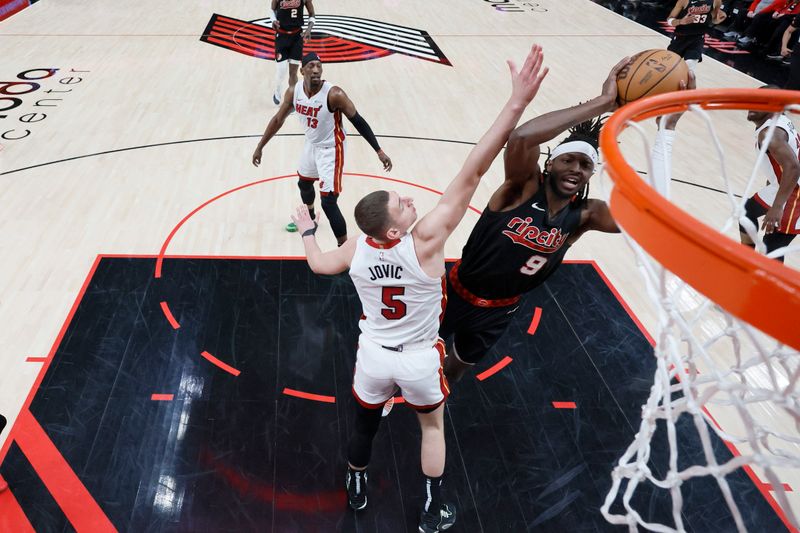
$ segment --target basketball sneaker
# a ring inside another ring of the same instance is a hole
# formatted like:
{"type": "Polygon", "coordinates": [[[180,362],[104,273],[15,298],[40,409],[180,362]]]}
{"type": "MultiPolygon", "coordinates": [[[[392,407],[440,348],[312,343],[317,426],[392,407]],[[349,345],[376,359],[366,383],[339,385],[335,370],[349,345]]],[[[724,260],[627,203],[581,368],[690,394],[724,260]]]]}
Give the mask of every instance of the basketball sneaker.
{"type": "Polygon", "coordinates": [[[346,478],[346,486],[349,506],[354,510],[361,510],[365,508],[367,504],[367,494],[366,496],[368,475],[366,471],[355,471],[348,467],[346,478]]]}
{"type": "Polygon", "coordinates": [[[419,529],[419,533],[432,533],[446,530],[452,526],[456,520],[456,512],[455,507],[451,504],[443,504],[437,509],[431,509],[422,512],[420,520],[419,529]]]}

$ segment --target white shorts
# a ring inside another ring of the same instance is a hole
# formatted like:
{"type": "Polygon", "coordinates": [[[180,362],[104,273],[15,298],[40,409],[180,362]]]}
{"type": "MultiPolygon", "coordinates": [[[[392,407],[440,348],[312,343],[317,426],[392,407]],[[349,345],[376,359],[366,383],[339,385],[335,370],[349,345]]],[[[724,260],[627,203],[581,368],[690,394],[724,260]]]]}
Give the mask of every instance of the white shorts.
{"type": "Polygon", "coordinates": [[[339,194],[342,189],[342,176],[345,148],[345,141],[329,145],[315,145],[309,142],[304,143],[303,151],[298,166],[298,175],[300,179],[310,181],[320,180],[319,186],[321,194],[339,194]]]}
{"type": "Polygon", "coordinates": [[[449,388],[442,369],[445,353],[444,343],[440,338],[433,347],[399,352],[386,349],[360,335],[359,340],[353,386],[354,396],[362,406],[372,409],[381,407],[399,388],[406,403],[416,409],[434,409],[444,402],[449,393],[449,388]]]}

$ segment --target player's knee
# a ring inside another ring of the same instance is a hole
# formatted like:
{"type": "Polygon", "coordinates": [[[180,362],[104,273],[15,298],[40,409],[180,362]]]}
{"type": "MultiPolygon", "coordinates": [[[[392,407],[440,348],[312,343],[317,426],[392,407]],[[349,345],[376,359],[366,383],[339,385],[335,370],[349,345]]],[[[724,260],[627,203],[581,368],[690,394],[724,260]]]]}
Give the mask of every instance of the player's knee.
{"type": "Polygon", "coordinates": [[[346,237],[346,223],[338,205],[338,194],[326,194],[321,197],[321,202],[322,208],[331,225],[334,234],[338,241],[346,237]]]}
{"type": "Polygon", "coordinates": [[[312,205],[314,203],[315,199],[314,183],[311,181],[299,179],[298,182],[298,186],[300,190],[301,198],[304,204],[308,205],[312,205]]]}
{"type": "MultiPolygon", "coordinates": [[[[750,197],[745,204],[745,216],[758,231],[758,218],[764,214],[765,210],[755,199],[750,197]]],[[[739,223],[739,230],[743,237],[747,235],[746,229],[739,223]]],[[[747,240],[752,242],[748,236],[747,240]]],[[[749,242],[744,244],[750,244],[749,242]]]]}

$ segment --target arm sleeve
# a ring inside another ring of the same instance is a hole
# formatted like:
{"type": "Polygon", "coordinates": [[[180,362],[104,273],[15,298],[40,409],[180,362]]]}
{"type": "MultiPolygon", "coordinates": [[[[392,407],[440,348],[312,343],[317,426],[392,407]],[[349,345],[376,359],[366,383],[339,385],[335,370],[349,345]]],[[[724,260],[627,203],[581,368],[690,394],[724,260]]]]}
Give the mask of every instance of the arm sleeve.
{"type": "Polygon", "coordinates": [[[380,146],[369,124],[357,112],[354,117],[348,119],[354,125],[356,129],[375,151],[377,152],[381,150],[380,146]]]}

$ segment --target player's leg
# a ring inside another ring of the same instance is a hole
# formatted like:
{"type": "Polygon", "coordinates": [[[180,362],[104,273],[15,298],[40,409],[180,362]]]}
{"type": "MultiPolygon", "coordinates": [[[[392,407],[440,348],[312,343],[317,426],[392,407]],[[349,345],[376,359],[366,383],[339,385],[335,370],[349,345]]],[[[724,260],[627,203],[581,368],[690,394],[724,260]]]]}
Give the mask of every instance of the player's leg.
{"type": "MultiPolygon", "coordinates": [[[[777,232],[773,232],[765,235],[763,240],[768,254],[775,250],[788,246],[789,246],[796,236],[797,235],[777,232]]],[[[784,262],[784,256],[774,258],[780,262],[784,262]]]]}
{"type": "Polygon", "coordinates": [[[449,527],[455,522],[455,509],[453,505],[443,501],[441,491],[445,468],[446,448],[443,417],[444,405],[449,389],[442,371],[444,356],[444,342],[439,340],[433,348],[403,352],[401,357],[397,358],[396,380],[408,405],[416,410],[421,429],[421,467],[424,479],[425,502],[422,510],[419,527],[420,531],[427,532],[440,531],[449,527]]]}
{"type": "Polygon", "coordinates": [[[517,309],[516,305],[500,307],[478,307],[465,300],[453,289],[448,275],[448,300],[444,318],[440,330],[440,335],[444,338],[450,337],[448,344],[448,354],[444,363],[444,373],[450,383],[458,382],[464,374],[483,358],[503,334],[517,309]]]}
{"type": "Polygon", "coordinates": [[[379,427],[382,417],[382,404],[376,407],[367,407],[355,401],[355,419],[353,429],[348,442],[347,454],[348,462],[346,477],[346,488],[348,495],[348,502],[351,508],[358,510],[365,508],[367,504],[367,488],[368,474],[367,469],[371,456],[372,444],[379,427]]]}
{"type": "MultiPolygon", "coordinates": [[[[316,218],[315,208],[314,210],[315,199],[314,182],[318,180],[318,174],[314,157],[314,146],[307,141],[304,145],[298,165],[298,189],[299,187],[302,202],[307,206],[312,219],[316,218]]],[[[296,225],[291,221],[286,227],[287,231],[292,232],[297,231],[296,225]]]]}
{"type": "Polygon", "coordinates": [[[276,72],[274,85],[273,100],[274,105],[279,105],[285,90],[285,82],[289,72],[289,63],[287,53],[288,51],[287,46],[286,36],[278,33],[275,39],[275,50],[276,72]]]}
{"type": "Polygon", "coordinates": [[[418,410],[418,417],[422,433],[421,452],[421,464],[424,480],[425,499],[420,519],[419,531],[426,533],[442,531],[452,526],[456,520],[456,510],[453,504],[444,502],[442,496],[442,483],[444,476],[446,449],[443,418],[444,402],[431,411],[425,410],[418,410]]]}
{"type": "Polygon", "coordinates": [[[291,46],[288,52],[289,66],[289,86],[294,87],[298,80],[298,70],[301,63],[303,50],[303,43],[302,34],[298,32],[293,38],[291,46]]]}
{"type": "Polygon", "coordinates": [[[337,142],[335,146],[316,148],[316,163],[319,171],[320,183],[321,206],[330,223],[333,232],[340,247],[347,239],[347,231],[346,222],[338,205],[338,199],[342,189],[342,177],[344,154],[344,142],[337,142]]]}
{"type": "Polygon", "coordinates": [[[704,46],[704,35],[701,35],[691,40],[684,50],[682,55],[688,67],[692,72],[696,72],[697,64],[702,61],[702,54],[704,46]]]}
{"type": "Polygon", "coordinates": [[[354,426],[348,442],[348,463],[346,477],[346,487],[350,507],[356,510],[364,509],[367,504],[367,490],[368,474],[367,469],[370,461],[373,441],[380,424],[383,404],[396,393],[397,387],[392,377],[393,368],[390,358],[395,354],[387,354],[385,349],[366,340],[361,336],[359,342],[352,391],[356,401],[354,426]]]}
{"type": "MultiPolygon", "coordinates": [[[[763,189],[758,193],[747,200],[745,204],[745,217],[753,226],[754,230],[757,234],[759,227],[758,219],[766,214],[768,207],[761,198],[761,194],[770,193],[770,186],[763,189]]],[[[743,244],[755,249],[755,243],[746,230],[744,226],[740,223],[739,227],[740,235],[740,239],[743,244]]]]}

